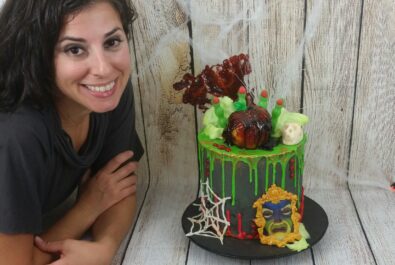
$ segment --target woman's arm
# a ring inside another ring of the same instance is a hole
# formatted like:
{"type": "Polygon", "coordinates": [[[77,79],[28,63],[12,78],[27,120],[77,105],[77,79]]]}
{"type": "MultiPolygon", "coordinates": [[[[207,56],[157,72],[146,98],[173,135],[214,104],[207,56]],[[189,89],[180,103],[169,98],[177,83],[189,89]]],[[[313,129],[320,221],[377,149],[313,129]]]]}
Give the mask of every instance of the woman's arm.
{"type": "MultiPolygon", "coordinates": [[[[40,237],[46,241],[60,241],[68,239],[79,239],[94,223],[101,214],[115,204],[134,193],[136,189],[136,177],[132,174],[136,169],[138,163],[134,162],[125,163],[133,156],[132,152],[128,151],[120,154],[115,157],[101,170],[93,177],[89,180],[78,201],[75,206],[68,211],[57,223],[44,233],[40,237]]],[[[42,264],[51,260],[51,256],[35,247],[34,252],[35,259],[41,261],[36,264],[42,264]]]]}
{"type": "MultiPolygon", "coordinates": [[[[121,241],[130,227],[133,217],[133,213],[135,209],[135,196],[133,195],[126,198],[119,203],[115,205],[102,214],[95,223],[93,229],[93,233],[94,241],[74,240],[70,239],[52,242],[46,242],[39,238],[35,238],[35,243],[44,251],[51,253],[60,254],[59,264],[88,265],[110,265],[113,257],[116,252],[121,241]]],[[[52,264],[58,264],[57,262],[52,264]]]]}
{"type": "MultiPolygon", "coordinates": [[[[85,206],[84,203],[76,203],[76,205],[72,208],[57,222],[51,227],[47,231],[40,235],[44,240],[49,241],[55,241],[69,239],[79,239],[93,224],[100,213],[96,213],[90,209],[85,206]]],[[[35,262],[34,264],[46,264],[50,262],[54,257],[50,254],[42,251],[36,247],[33,248],[33,254],[35,262]]]]}
{"type": "Polygon", "coordinates": [[[126,198],[106,211],[101,215],[99,217],[93,226],[92,233],[94,241],[107,246],[108,249],[112,252],[111,259],[112,259],[118,249],[120,244],[130,228],[133,221],[134,216],[136,208],[136,197],[137,196],[133,195],[126,198]]]}
{"type": "Polygon", "coordinates": [[[33,260],[33,235],[29,234],[4,234],[0,233],[0,265],[29,265],[36,264],[33,260]]]}

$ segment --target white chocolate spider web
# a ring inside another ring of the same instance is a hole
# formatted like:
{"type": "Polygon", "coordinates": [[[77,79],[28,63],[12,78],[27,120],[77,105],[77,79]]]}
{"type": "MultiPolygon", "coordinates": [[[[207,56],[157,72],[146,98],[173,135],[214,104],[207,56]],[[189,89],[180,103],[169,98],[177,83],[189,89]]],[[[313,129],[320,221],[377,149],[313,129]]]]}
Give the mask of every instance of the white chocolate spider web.
{"type": "Polygon", "coordinates": [[[201,183],[200,194],[200,204],[192,204],[195,206],[199,207],[200,213],[195,216],[187,218],[192,224],[190,231],[186,236],[191,236],[196,235],[216,238],[220,240],[222,245],[225,233],[230,224],[226,219],[225,210],[225,204],[227,200],[231,199],[231,197],[222,198],[216,195],[210,187],[208,181],[201,183]]]}

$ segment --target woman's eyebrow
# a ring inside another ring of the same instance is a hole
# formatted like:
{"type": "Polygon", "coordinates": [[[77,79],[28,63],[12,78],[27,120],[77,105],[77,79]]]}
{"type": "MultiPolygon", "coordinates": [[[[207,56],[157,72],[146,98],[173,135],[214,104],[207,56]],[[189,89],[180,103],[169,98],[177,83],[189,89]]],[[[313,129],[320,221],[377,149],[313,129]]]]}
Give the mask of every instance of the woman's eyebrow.
{"type": "Polygon", "coordinates": [[[67,40],[78,42],[86,42],[86,40],[82,38],[78,38],[67,36],[66,36],[62,38],[57,42],[60,43],[67,40]]]}
{"type": "Polygon", "coordinates": [[[121,30],[121,28],[119,27],[117,27],[107,33],[105,34],[105,38],[106,37],[110,36],[119,30],[121,30]]]}
{"type": "MultiPolygon", "coordinates": [[[[86,40],[82,38],[73,37],[69,36],[65,36],[59,40],[59,44],[60,43],[64,41],[67,40],[78,42],[86,42],[86,40]]],[[[117,27],[108,32],[104,35],[106,39],[109,35],[110,36],[119,30],[121,30],[121,28],[119,27],[117,27]]]]}

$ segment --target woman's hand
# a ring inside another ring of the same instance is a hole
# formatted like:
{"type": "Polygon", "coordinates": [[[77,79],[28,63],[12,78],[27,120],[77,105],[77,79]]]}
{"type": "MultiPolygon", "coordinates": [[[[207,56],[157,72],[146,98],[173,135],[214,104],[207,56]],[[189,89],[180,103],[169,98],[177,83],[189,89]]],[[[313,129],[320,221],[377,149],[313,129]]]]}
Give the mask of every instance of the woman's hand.
{"type": "Polygon", "coordinates": [[[60,241],[47,242],[40,238],[41,237],[36,236],[34,240],[35,246],[42,251],[53,255],[58,257],[58,259],[48,265],[110,265],[114,254],[114,249],[102,243],[78,240],[69,239],[60,241]]]}
{"type": "Polygon", "coordinates": [[[137,162],[127,162],[133,156],[133,152],[129,151],[126,151],[119,154],[107,163],[105,167],[98,171],[96,175],[91,178],[83,185],[78,202],[79,205],[83,205],[87,211],[91,212],[98,217],[103,212],[126,197],[135,193],[136,191],[137,178],[134,172],[137,168],[137,162]]]}

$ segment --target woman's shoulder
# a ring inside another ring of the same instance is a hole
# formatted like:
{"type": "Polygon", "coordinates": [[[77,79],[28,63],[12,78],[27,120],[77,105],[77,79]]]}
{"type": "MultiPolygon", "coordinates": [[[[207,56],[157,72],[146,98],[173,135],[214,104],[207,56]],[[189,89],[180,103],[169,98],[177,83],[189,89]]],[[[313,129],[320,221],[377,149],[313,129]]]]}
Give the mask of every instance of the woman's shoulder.
{"type": "Polygon", "coordinates": [[[35,141],[41,142],[46,142],[51,139],[50,130],[52,126],[51,121],[51,116],[49,110],[42,110],[36,109],[27,105],[21,105],[18,109],[11,113],[0,113],[0,130],[3,141],[13,139],[20,141],[23,143],[35,141]]]}

